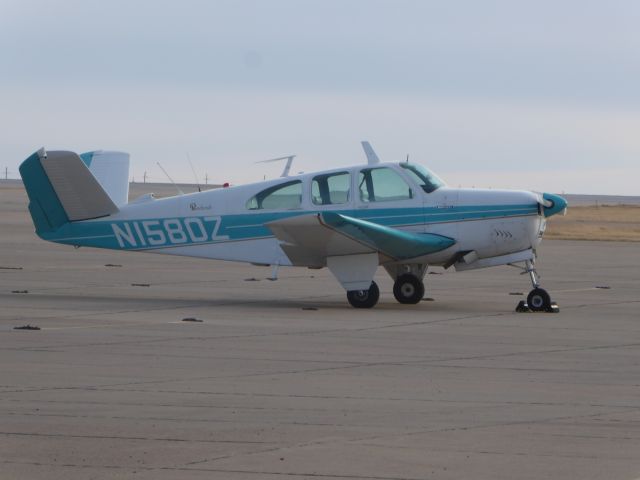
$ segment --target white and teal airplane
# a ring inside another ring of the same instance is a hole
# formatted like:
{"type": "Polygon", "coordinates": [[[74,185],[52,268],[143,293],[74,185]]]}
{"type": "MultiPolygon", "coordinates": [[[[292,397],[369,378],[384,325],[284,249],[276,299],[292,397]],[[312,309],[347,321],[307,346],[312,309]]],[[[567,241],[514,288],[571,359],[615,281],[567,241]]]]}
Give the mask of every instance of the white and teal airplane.
{"type": "Polygon", "coordinates": [[[458,271],[503,265],[520,265],[530,276],[533,287],[527,298],[529,308],[537,312],[551,309],[550,295],[540,287],[535,267],[536,250],[544,234],[547,217],[564,211],[568,203],[557,195],[524,191],[451,188],[425,167],[409,162],[381,163],[368,142],[363,142],[368,164],[287,177],[290,161],[283,177],[257,183],[157,199],[149,194],[128,202],[129,157],[127,153],[98,151],[79,155],[70,151],[38,151],[24,161],[19,169],[29,197],[29,208],[37,233],[43,240],[76,246],[177,255],[276,266],[327,267],[345,289],[349,303],[355,308],[371,308],[379,301],[379,288],[372,278],[381,265],[394,281],[393,293],[398,303],[417,304],[424,296],[423,278],[429,266],[453,267],[458,271]]]}

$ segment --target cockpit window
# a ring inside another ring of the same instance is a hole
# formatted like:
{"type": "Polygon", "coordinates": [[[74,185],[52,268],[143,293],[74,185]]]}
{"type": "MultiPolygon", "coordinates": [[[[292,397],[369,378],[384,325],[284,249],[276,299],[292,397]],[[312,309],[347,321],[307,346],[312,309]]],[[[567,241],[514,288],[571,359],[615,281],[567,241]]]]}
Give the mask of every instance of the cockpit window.
{"type": "Polygon", "coordinates": [[[301,181],[297,180],[270,187],[258,193],[247,202],[246,207],[250,210],[273,209],[283,209],[283,210],[300,208],[302,196],[302,185],[301,181]]]}
{"type": "Polygon", "coordinates": [[[405,200],[413,198],[412,190],[406,182],[397,172],[390,168],[384,167],[377,168],[369,168],[361,170],[358,182],[361,202],[379,202],[405,200]]]}
{"type": "Polygon", "coordinates": [[[405,169],[411,178],[419,184],[426,193],[431,193],[445,184],[438,176],[431,172],[423,166],[409,163],[401,163],[400,166],[405,169]]]}
{"type": "Polygon", "coordinates": [[[314,177],[311,185],[312,199],[313,203],[317,205],[324,205],[343,204],[349,202],[349,193],[351,181],[351,175],[347,172],[334,173],[321,175],[314,177]]]}

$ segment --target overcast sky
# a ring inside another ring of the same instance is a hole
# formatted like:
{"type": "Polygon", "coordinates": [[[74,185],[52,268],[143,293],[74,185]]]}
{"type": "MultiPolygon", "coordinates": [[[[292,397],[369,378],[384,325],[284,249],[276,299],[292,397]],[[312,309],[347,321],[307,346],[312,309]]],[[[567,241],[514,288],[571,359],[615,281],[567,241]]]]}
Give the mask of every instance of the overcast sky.
{"type": "Polygon", "coordinates": [[[39,148],[75,150],[113,149],[131,152],[132,174],[139,181],[146,170],[151,181],[166,181],[156,164],[158,160],[177,181],[193,181],[187,153],[202,178],[206,173],[212,182],[242,183],[279,175],[281,166],[252,162],[297,153],[293,171],[310,171],[364,162],[359,140],[369,139],[383,160],[411,159],[431,167],[452,186],[509,187],[561,192],[640,195],[640,1],[480,1],[272,0],[266,1],[0,0],[0,168],[17,177],[18,163],[39,148]]]}

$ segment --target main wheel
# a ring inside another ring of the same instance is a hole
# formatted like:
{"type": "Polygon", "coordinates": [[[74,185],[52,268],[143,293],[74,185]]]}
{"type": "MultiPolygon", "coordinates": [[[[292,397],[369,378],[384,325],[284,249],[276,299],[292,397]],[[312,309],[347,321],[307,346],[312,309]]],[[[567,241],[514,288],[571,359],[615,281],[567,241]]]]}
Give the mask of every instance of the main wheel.
{"type": "Polygon", "coordinates": [[[379,299],[379,289],[376,283],[372,281],[370,288],[367,290],[356,290],[347,292],[347,298],[350,304],[355,308],[371,308],[376,305],[379,299]]]}
{"type": "Polygon", "coordinates": [[[399,303],[406,304],[415,304],[420,302],[424,295],[425,289],[423,282],[415,276],[411,274],[403,274],[398,277],[394,283],[393,292],[396,299],[399,303]]]}
{"type": "Polygon", "coordinates": [[[540,288],[535,288],[528,294],[527,299],[527,303],[531,311],[541,311],[548,310],[551,306],[551,300],[549,295],[544,289],[540,288]]]}

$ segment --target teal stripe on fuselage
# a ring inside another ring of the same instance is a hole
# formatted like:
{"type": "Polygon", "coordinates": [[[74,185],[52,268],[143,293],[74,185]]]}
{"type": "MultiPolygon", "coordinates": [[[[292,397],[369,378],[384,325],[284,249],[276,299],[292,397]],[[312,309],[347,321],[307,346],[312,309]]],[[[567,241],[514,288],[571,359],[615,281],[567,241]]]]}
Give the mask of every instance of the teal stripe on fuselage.
{"type": "MultiPolygon", "coordinates": [[[[238,241],[272,237],[272,233],[264,224],[293,216],[306,215],[318,211],[290,211],[288,212],[266,212],[226,215],[222,217],[214,216],[158,218],[133,220],[101,220],[67,223],[55,231],[43,234],[43,238],[54,242],[100,248],[130,250],[151,250],[163,248],[232,241],[238,241]]],[[[389,227],[398,227],[414,225],[480,220],[492,218],[503,218],[538,214],[537,204],[523,205],[469,206],[446,208],[377,209],[332,211],[389,227]]]]}

